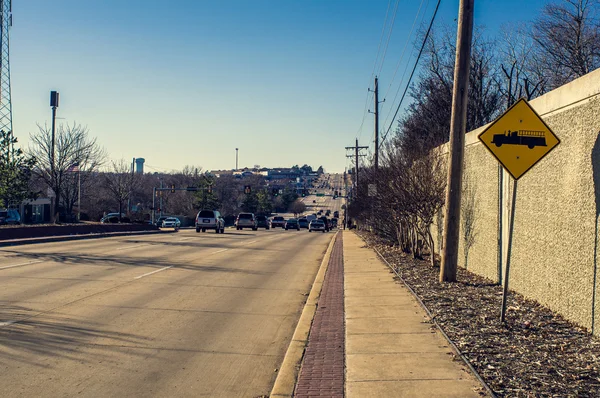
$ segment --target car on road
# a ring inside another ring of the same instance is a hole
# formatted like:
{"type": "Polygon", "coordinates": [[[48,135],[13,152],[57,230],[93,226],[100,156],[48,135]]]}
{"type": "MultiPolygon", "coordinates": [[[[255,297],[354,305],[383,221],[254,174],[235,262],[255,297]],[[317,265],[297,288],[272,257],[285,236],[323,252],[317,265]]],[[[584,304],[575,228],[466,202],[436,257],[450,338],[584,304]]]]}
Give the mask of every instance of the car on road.
{"type": "Polygon", "coordinates": [[[330,221],[326,216],[323,216],[319,218],[324,224],[325,225],[325,229],[327,232],[330,231],[331,228],[330,221]]]}
{"type": "Polygon", "coordinates": [[[329,216],[331,213],[332,212],[328,209],[329,210],[326,210],[325,216],[329,216]]]}
{"type": "Polygon", "coordinates": [[[337,228],[338,224],[338,219],[336,218],[332,218],[330,221],[331,227],[330,225],[331,229],[337,228]]]}
{"type": "Polygon", "coordinates": [[[267,216],[261,215],[257,215],[259,216],[256,216],[257,223],[257,227],[260,228],[264,228],[267,230],[271,229],[270,228],[270,221],[267,216]]]}
{"type": "Polygon", "coordinates": [[[207,229],[214,229],[215,233],[219,233],[223,234],[225,230],[225,222],[219,211],[213,210],[200,210],[197,214],[195,221],[195,227],[197,234],[201,231],[205,233],[207,229]]]}
{"type": "Polygon", "coordinates": [[[17,210],[13,209],[1,209],[0,212],[0,225],[6,225],[10,224],[17,225],[21,223],[21,219],[20,215],[17,210]]]}
{"type": "Polygon", "coordinates": [[[292,229],[300,230],[300,226],[297,219],[293,218],[291,218],[287,220],[285,226],[285,230],[292,229]]]}
{"type": "MultiPolygon", "coordinates": [[[[124,213],[121,213],[121,218],[119,221],[119,213],[109,213],[102,217],[100,221],[102,223],[117,223],[121,222],[126,223],[130,222],[130,218],[126,217],[124,213]]],[[[158,219],[155,225],[159,227],[162,226],[162,221],[167,218],[166,216],[158,219]]]]}
{"type": "Polygon", "coordinates": [[[298,219],[298,223],[301,229],[302,228],[308,229],[309,225],[309,222],[307,218],[305,217],[303,217],[298,219]]]}
{"type": "Polygon", "coordinates": [[[318,219],[314,219],[316,220],[311,221],[309,225],[309,232],[316,231],[322,231],[324,234],[326,231],[325,225],[322,220],[318,219]]]}
{"type": "Polygon", "coordinates": [[[334,218],[339,218],[339,211],[335,210],[337,211],[334,211],[334,218]]]}
{"type": "Polygon", "coordinates": [[[173,228],[177,230],[178,230],[181,225],[181,223],[179,219],[175,217],[169,217],[162,221],[162,227],[165,228],[173,228]]]}
{"type": "Polygon", "coordinates": [[[237,218],[235,223],[237,230],[241,230],[244,228],[251,228],[254,232],[258,229],[256,217],[253,213],[240,213],[237,218]]]}
{"type": "Polygon", "coordinates": [[[271,223],[271,227],[274,228],[279,227],[284,228],[285,226],[285,221],[284,217],[278,216],[276,216],[272,218],[271,223]]]}

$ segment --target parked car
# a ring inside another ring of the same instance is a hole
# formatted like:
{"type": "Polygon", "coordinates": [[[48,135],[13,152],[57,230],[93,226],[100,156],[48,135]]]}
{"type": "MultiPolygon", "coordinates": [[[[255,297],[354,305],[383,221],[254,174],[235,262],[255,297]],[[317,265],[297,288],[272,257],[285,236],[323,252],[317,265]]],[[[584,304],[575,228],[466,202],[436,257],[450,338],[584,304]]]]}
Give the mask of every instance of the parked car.
{"type": "Polygon", "coordinates": [[[14,209],[3,209],[1,210],[0,211],[0,225],[4,225],[11,224],[17,225],[21,223],[21,219],[20,215],[18,211],[14,209]]]}
{"type": "Polygon", "coordinates": [[[285,230],[292,229],[300,230],[300,226],[297,219],[293,218],[291,218],[287,220],[285,226],[285,230]]]}
{"type": "Polygon", "coordinates": [[[271,225],[270,221],[267,216],[261,215],[257,215],[259,216],[256,216],[257,223],[257,227],[260,228],[264,228],[267,230],[269,230],[271,225]]]}
{"type": "Polygon", "coordinates": [[[284,228],[285,226],[285,222],[286,222],[284,218],[280,216],[276,216],[272,218],[271,223],[271,227],[274,228],[279,227],[284,228]]]}
{"type": "Polygon", "coordinates": [[[301,229],[302,228],[308,229],[309,225],[309,222],[307,218],[305,217],[303,217],[298,219],[298,223],[301,229]]]}
{"type": "MultiPolygon", "coordinates": [[[[164,220],[165,220],[170,217],[166,216],[161,216],[156,219],[156,223],[155,221],[156,226],[161,227],[164,220]]],[[[116,216],[118,219],[118,212],[116,216]]],[[[108,217],[109,217],[109,215],[105,216],[108,217]]],[[[102,223],[102,220],[101,221],[102,223]]]]}
{"type": "Polygon", "coordinates": [[[240,213],[237,218],[235,223],[237,230],[241,230],[244,228],[253,228],[251,229],[255,231],[258,229],[257,225],[257,221],[255,215],[252,213],[240,213]]]}
{"type": "MultiPolygon", "coordinates": [[[[119,213],[108,213],[99,221],[102,223],[120,223],[118,222],[129,223],[130,219],[123,214],[125,213],[121,213],[121,217],[119,221],[119,213]]],[[[162,219],[159,224],[158,221],[156,225],[160,227],[162,224],[162,219]]],[[[168,217],[163,217],[163,219],[164,219],[168,217]]]]}
{"type": "Polygon", "coordinates": [[[174,217],[169,217],[164,220],[163,219],[162,226],[164,228],[174,228],[177,230],[180,228],[181,224],[180,220],[178,218],[174,217]]]}
{"type": "Polygon", "coordinates": [[[326,232],[325,225],[321,219],[316,219],[312,221],[311,221],[309,225],[309,232],[316,231],[321,231],[324,233],[326,232]]]}
{"type": "Polygon", "coordinates": [[[198,212],[195,222],[196,233],[199,233],[200,231],[204,232],[208,229],[214,229],[215,233],[219,233],[223,234],[225,229],[225,222],[221,215],[219,211],[213,210],[202,210],[198,212]]]}

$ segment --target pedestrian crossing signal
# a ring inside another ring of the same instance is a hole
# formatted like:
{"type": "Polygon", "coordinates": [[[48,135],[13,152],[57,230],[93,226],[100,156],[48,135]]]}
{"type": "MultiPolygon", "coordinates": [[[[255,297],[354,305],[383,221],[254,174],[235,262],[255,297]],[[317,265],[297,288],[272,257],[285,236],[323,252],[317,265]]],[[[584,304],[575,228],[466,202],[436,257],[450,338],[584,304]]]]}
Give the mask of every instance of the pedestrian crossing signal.
{"type": "Polygon", "coordinates": [[[250,194],[251,192],[251,186],[247,185],[245,186],[244,187],[244,193],[246,194],[250,194]]]}

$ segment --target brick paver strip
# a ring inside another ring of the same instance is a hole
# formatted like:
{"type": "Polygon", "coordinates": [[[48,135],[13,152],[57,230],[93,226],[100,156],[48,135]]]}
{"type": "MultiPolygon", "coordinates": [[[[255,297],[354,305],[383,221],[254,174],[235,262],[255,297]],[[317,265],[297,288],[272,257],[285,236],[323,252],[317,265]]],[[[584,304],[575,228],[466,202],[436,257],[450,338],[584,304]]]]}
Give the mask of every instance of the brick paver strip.
{"type": "Polygon", "coordinates": [[[316,312],[313,321],[310,331],[309,338],[295,392],[295,397],[310,397],[315,396],[344,397],[344,349],[345,345],[344,304],[343,245],[342,234],[338,232],[331,254],[316,312]]]}

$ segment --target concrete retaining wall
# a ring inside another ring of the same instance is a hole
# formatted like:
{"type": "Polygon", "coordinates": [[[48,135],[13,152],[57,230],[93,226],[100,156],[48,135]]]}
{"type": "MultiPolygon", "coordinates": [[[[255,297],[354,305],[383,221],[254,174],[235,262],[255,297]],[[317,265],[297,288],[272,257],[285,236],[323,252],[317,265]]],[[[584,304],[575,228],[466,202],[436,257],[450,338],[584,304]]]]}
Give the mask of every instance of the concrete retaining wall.
{"type": "Polygon", "coordinates": [[[4,240],[34,238],[50,236],[76,235],[83,234],[99,233],[120,232],[133,232],[158,230],[157,226],[146,224],[78,224],[70,225],[52,225],[19,227],[9,226],[0,228],[0,241],[4,240]]]}

